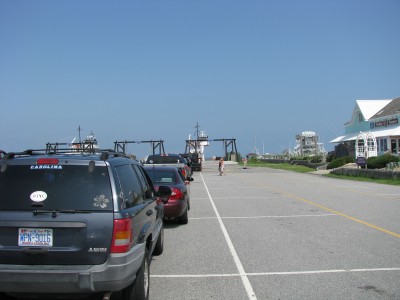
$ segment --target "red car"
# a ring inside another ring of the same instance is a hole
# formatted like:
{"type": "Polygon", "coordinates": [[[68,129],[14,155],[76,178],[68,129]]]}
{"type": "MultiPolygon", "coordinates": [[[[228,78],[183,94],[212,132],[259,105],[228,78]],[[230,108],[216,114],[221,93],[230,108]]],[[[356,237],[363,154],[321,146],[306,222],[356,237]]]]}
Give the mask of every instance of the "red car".
{"type": "Polygon", "coordinates": [[[159,185],[170,187],[172,193],[168,199],[162,199],[164,206],[164,220],[177,220],[181,224],[188,224],[188,212],[190,209],[190,181],[193,181],[193,178],[184,178],[182,174],[176,166],[154,165],[144,165],[145,170],[152,180],[154,186],[157,192],[159,185]]]}

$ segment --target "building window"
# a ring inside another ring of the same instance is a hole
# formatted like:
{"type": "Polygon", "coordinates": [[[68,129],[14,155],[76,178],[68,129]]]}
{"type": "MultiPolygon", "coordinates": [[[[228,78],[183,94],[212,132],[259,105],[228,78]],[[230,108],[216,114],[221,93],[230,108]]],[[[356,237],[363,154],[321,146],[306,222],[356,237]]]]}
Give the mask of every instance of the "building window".
{"type": "Polygon", "coordinates": [[[383,141],[382,146],[383,144],[382,149],[383,151],[387,151],[388,149],[387,139],[382,139],[382,143],[383,141]]]}
{"type": "Polygon", "coordinates": [[[364,121],[363,116],[361,112],[360,111],[358,115],[359,121],[359,123],[362,123],[364,121]]]}
{"type": "Polygon", "coordinates": [[[378,151],[381,152],[386,152],[388,149],[387,139],[385,138],[381,139],[379,139],[378,146],[378,151]]]}

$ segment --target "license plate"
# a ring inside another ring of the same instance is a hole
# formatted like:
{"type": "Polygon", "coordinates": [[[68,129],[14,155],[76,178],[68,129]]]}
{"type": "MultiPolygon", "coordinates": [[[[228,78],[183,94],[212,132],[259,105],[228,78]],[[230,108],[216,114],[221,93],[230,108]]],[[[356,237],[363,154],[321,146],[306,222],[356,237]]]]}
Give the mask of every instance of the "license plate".
{"type": "Polygon", "coordinates": [[[19,228],[18,243],[19,246],[43,246],[52,247],[53,245],[53,231],[52,229],[30,228],[19,228]]]}

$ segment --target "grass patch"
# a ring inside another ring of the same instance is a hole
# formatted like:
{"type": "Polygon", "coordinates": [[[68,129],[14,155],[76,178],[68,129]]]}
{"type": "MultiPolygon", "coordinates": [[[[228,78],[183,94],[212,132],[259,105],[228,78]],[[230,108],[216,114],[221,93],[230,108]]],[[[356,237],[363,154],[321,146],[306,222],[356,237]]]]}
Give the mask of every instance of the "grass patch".
{"type": "MultiPolygon", "coordinates": [[[[279,163],[275,164],[256,160],[256,162],[251,162],[246,165],[249,167],[266,167],[270,168],[277,169],[292,171],[302,173],[306,173],[316,171],[315,169],[299,165],[292,165],[288,163],[279,163]]],[[[372,182],[376,183],[381,184],[395,185],[400,186],[400,180],[392,179],[378,179],[356,176],[341,175],[331,174],[325,174],[321,176],[324,176],[334,178],[349,180],[359,181],[366,182],[372,182]]]]}
{"type": "Polygon", "coordinates": [[[395,185],[400,186],[400,180],[390,179],[379,179],[369,178],[357,176],[337,175],[335,174],[327,174],[322,176],[324,176],[341,179],[358,181],[367,182],[372,182],[376,183],[381,184],[395,185]]]}
{"type": "Polygon", "coordinates": [[[286,163],[280,163],[276,164],[258,161],[259,162],[252,162],[248,164],[247,163],[247,167],[266,167],[270,168],[277,169],[292,171],[302,173],[306,173],[316,171],[315,169],[299,165],[293,165],[286,163]]]}

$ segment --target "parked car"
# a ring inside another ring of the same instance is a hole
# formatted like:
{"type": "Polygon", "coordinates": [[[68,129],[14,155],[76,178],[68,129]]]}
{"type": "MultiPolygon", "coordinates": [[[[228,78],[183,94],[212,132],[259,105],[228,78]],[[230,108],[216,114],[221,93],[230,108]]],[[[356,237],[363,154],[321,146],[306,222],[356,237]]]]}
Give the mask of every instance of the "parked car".
{"type": "Polygon", "coordinates": [[[152,155],[149,155],[146,160],[144,164],[147,165],[161,164],[162,165],[170,165],[177,166],[185,179],[186,180],[190,182],[190,180],[192,177],[192,173],[190,165],[185,158],[178,154],[169,154],[165,155],[161,154],[157,155],[156,154],[152,155]]]}
{"type": "Polygon", "coordinates": [[[190,176],[194,175],[193,174],[193,170],[192,161],[190,156],[186,154],[179,154],[185,161],[186,164],[189,168],[190,176]]]}
{"type": "Polygon", "coordinates": [[[198,153],[186,153],[182,154],[179,154],[184,157],[190,161],[191,170],[193,175],[193,171],[202,171],[202,163],[200,158],[199,157],[198,153]]]}
{"type": "Polygon", "coordinates": [[[157,201],[158,197],[168,197],[172,190],[167,186],[159,186],[157,194],[150,178],[140,163],[122,154],[112,152],[90,153],[63,151],[59,149],[55,152],[30,150],[20,153],[7,153],[0,163],[0,292],[19,297],[49,297],[53,299],[59,296],[72,298],[98,293],[125,300],[148,299],[149,291],[149,267],[152,255],[160,255],[163,251],[163,204],[157,201]]]}
{"type": "Polygon", "coordinates": [[[177,220],[181,224],[188,224],[188,212],[190,209],[190,186],[188,181],[186,180],[175,166],[153,165],[145,165],[144,168],[152,180],[156,190],[161,186],[165,185],[170,187],[171,191],[171,195],[163,200],[164,206],[164,218],[167,220],[177,220]]]}
{"type": "Polygon", "coordinates": [[[4,158],[2,157],[7,153],[5,151],[1,150],[0,151],[0,159],[4,158]]]}

